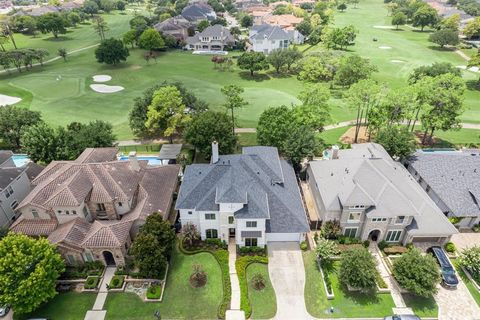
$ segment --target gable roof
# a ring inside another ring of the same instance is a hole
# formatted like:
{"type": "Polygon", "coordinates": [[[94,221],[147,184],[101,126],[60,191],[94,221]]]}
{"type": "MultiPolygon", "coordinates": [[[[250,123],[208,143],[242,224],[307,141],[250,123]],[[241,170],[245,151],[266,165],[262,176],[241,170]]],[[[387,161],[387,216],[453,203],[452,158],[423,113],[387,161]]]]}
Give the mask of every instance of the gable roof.
{"type": "Polygon", "coordinates": [[[178,16],[172,17],[165,20],[154,25],[154,28],[158,31],[163,32],[181,30],[187,29],[192,26],[194,25],[179,14],[178,16]]]}
{"type": "Polygon", "coordinates": [[[293,37],[289,33],[285,31],[277,25],[263,24],[261,25],[256,25],[251,27],[250,32],[250,39],[255,40],[260,40],[267,39],[271,41],[276,40],[289,40],[293,37]]]}
{"type": "Polygon", "coordinates": [[[218,37],[218,40],[212,40],[214,41],[218,41],[226,44],[228,43],[232,43],[234,42],[234,38],[231,34],[228,28],[218,24],[212,26],[210,26],[201,32],[196,34],[192,37],[188,37],[186,41],[187,44],[194,44],[200,41],[200,38],[204,37],[208,37],[212,38],[214,37],[218,37]]]}
{"type": "Polygon", "coordinates": [[[463,152],[456,151],[450,152],[425,152],[419,151],[409,160],[409,164],[430,187],[435,194],[445,203],[454,215],[476,217],[480,216],[480,150],[470,150],[463,152]]]}
{"type": "Polygon", "coordinates": [[[428,196],[421,188],[402,165],[392,160],[381,146],[377,144],[368,143],[359,145],[352,145],[352,149],[339,151],[339,159],[331,160],[312,161],[309,164],[320,193],[323,202],[327,211],[339,211],[345,206],[364,205],[371,208],[367,212],[368,218],[377,217],[413,216],[420,228],[418,232],[424,234],[454,234],[456,230],[428,196]]]}
{"type": "Polygon", "coordinates": [[[238,203],[243,205],[241,209],[234,213],[235,217],[240,219],[255,218],[267,219],[267,232],[277,233],[302,232],[308,231],[305,212],[293,169],[287,162],[279,158],[277,149],[273,147],[245,147],[241,154],[219,156],[219,162],[212,164],[194,164],[186,167],[183,180],[177,200],[176,209],[187,209],[201,211],[218,211],[220,203],[238,203]]]}
{"type": "Polygon", "coordinates": [[[113,147],[108,147],[104,148],[86,148],[75,161],[79,163],[97,163],[102,162],[113,161],[117,159],[118,148],[113,147]]]}
{"type": "Polygon", "coordinates": [[[181,15],[187,20],[191,21],[206,20],[213,20],[216,18],[216,14],[212,7],[209,5],[205,3],[195,3],[190,5],[189,5],[182,9],[181,15]]]}
{"type": "Polygon", "coordinates": [[[24,173],[25,169],[26,168],[8,167],[0,167],[0,192],[4,190],[9,185],[18,177],[24,173]]]}
{"type": "Polygon", "coordinates": [[[0,150],[0,166],[4,163],[8,161],[13,155],[13,152],[8,150],[0,150]]]}
{"type": "Polygon", "coordinates": [[[182,148],[182,144],[163,144],[160,151],[158,158],[164,160],[162,159],[169,160],[175,160],[180,153],[182,148]]]}

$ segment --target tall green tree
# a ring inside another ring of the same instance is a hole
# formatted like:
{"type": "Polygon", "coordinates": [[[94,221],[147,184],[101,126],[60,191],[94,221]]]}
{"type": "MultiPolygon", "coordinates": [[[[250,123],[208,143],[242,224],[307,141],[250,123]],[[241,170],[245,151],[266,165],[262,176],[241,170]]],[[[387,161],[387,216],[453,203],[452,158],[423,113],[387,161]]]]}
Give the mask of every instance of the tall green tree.
{"type": "Polygon", "coordinates": [[[407,21],[407,16],[402,12],[398,12],[393,15],[391,23],[396,26],[397,31],[401,25],[405,25],[407,21]]]}
{"type": "Polygon", "coordinates": [[[51,32],[56,39],[59,34],[64,34],[67,32],[66,28],[68,25],[68,21],[64,17],[57,13],[47,13],[37,18],[37,26],[38,30],[43,33],[47,33],[51,32]]]}
{"type": "Polygon", "coordinates": [[[305,125],[311,128],[315,131],[322,132],[324,126],[330,119],[330,108],[328,102],[330,98],[330,91],[321,84],[308,85],[300,92],[299,99],[303,104],[294,108],[295,117],[297,122],[305,125]]]}
{"type": "Polygon", "coordinates": [[[378,71],[377,67],[371,63],[368,59],[365,59],[357,55],[342,56],[339,61],[339,66],[336,72],[335,77],[335,83],[344,87],[348,87],[357,82],[364,79],[368,79],[372,73],[378,71]]]}
{"type": "Polygon", "coordinates": [[[346,286],[348,285],[363,291],[376,291],[376,283],[377,273],[376,264],[374,258],[366,248],[360,247],[347,250],[342,255],[339,273],[339,279],[342,284],[346,286]]]}
{"type": "Polygon", "coordinates": [[[291,125],[289,130],[287,134],[287,138],[284,145],[285,149],[283,153],[287,159],[289,159],[292,163],[297,172],[301,169],[301,163],[304,159],[308,157],[312,157],[320,151],[321,147],[321,142],[317,137],[314,130],[310,127],[299,123],[293,122],[294,125],[291,125]]]}
{"type": "Polygon", "coordinates": [[[122,41],[114,38],[110,38],[101,42],[99,46],[95,51],[95,57],[99,63],[104,63],[114,65],[118,64],[123,61],[126,61],[129,54],[129,50],[125,46],[122,41]]]}
{"type": "Polygon", "coordinates": [[[285,66],[287,62],[287,58],[284,50],[282,49],[274,49],[267,58],[268,63],[270,63],[277,73],[280,73],[280,69],[284,67],[285,66]]]}
{"type": "Polygon", "coordinates": [[[248,104],[241,95],[245,90],[237,85],[229,85],[222,87],[221,91],[225,96],[226,100],[223,106],[231,113],[232,136],[235,136],[235,116],[234,114],[235,110],[242,108],[248,104]]]}
{"type": "Polygon", "coordinates": [[[15,234],[11,233],[0,240],[0,271],[0,284],[0,302],[10,305],[16,314],[25,314],[33,311],[38,307],[52,298],[57,294],[56,290],[57,280],[65,268],[63,260],[56,250],[46,238],[35,239],[22,234],[15,234]]]}
{"type": "Polygon", "coordinates": [[[411,156],[416,149],[415,138],[413,133],[408,130],[408,128],[396,125],[394,126],[388,126],[380,130],[377,134],[375,138],[375,142],[381,144],[392,158],[399,160],[404,160],[411,156]]]}
{"type": "Polygon", "coordinates": [[[108,24],[107,23],[102,16],[98,15],[93,18],[93,27],[96,32],[97,33],[98,33],[102,42],[106,40],[105,33],[105,32],[109,30],[108,24]]]}
{"type": "Polygon", "coordinates": [[[4,106],[0,108],[0,138],[11,148],[17,150],[21,147],[21,138],[24,133],[29,127],[42,123],[40,112],[30,110],[13,106],[4,106]]]}
{"type": "Polygon", "coordinates": [[[281,106],[277,107],[270,107],[264,110],[260,116],[257,128],[257,140],[260,145],[271,146],[276,146],[282,154],[285,150],[285,145],[292,123],[295,119],[292,109],[286,106],[281,106]]]}
{"type": "Polygon", "coordinates": [[[461,77],[461,70],[450,63],[446,62],[436,62],[431,65],[426,66],[422,66],[415,68],[413,72],[410,75],[408,80],[409,84],[414,84],[422,78],[427,76],[432,77],[436,77],[440,75],[450,73],[457,76],[461,77]]]}
{"type": "Polygon", "coordinates": [[[436,10],[428,5],[429,4],[426,4],[422,6],[414,13],[412,21],[412,25],[415,27],[420,27],[422,32],[426,26],[430,26],[433,28],[438,23],[439,19],[438,15],[436,10]]]}
{"type": "Polygon", "coordinates": [[[440,281],[440,276],[439,269],[434,257],[430,254],[424,255],[417,249],[411,249],[393,262],[393,275],[400,286],[414,294],[423,297],[429,297],[437,292],[436,286],[440,281]]]}
{"type": "Polygon", "coordinates": [[[209,159],[212,152],[211,145],[213,141],[217,141],[219,146],[219,152],[222,154],[230,154],[234,152],[237,141],[237,136],[232,136],[231,131],[232,126],[231,119],[226,113],[208,111],[193,117],[192,121],[189,123],[185,132],[185,141],[193,145],[198,151],[208,159],[209,159]]]}
{"type": "Polygon", "coordinates": [[[441,29],[436,31],[429,36],[429,41],[437,44],[442,48],[447,45],[454,46],[460,43],[459,35],[457,31],[449,29],[441,29]]]}
{"type": "Polygon", "coordinates": [[[197,29],[199,32],[203,32],[206,28],[210,26],[210,24],[208,20],[203,20],[199,22],[197,26],[197,29]]]}
{"type": "Polygon", "coordinates": [[[142,33],[139,39],[139,47],[149,50],[150,54],[152,54],[153,50],[159,49],[164,47],[165,43],[163,39],[158,31],[152,28],[148,28],[142,33]]]}
{"type": "Polygon", "coordinates": [[[132,29],[123,34],[122,39],[125,45],[131,45],[132,49],[135,47],[136,41],[136,31],[132,29]]]}
{"type": "Polygon", "coordinates": [[[267,70],[269,66],[266,57],[263,53],[259,52],[245,52],[237,59],[237,63],[240,69],[249,71],[251,76],[253,77],[255,71],[267,70]]]}
{"type": "Polygon", "coordinates": [[[174,86],[165,86],[155,91],[153,95],[151,103],[148,108],[146,121],[145,125],[147,129],[151,130],[152,132],[157,133],[169,138],[170,142],[173,143],[173,135],[181,131],[191,119],[190,115],[186,113],[186,107],[182,100],[180,91],[174,86]]]}

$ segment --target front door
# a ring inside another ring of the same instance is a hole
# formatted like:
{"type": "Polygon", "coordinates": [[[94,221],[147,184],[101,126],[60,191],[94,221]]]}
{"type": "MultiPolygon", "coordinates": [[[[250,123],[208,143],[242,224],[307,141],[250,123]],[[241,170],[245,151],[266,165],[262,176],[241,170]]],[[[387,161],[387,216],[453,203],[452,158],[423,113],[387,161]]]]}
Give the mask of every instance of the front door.
{"type": "Polygon", "coordinates": [[[105,262],[107,266],[114,266],[116,265],[115,260],[112,253],[109,251],[103,251],[103,255],[105,262]]]}
{"type": "Polygon", "coordinates": [[[235,228],[229,228],[229,237],[235,237],[235,228]]]}

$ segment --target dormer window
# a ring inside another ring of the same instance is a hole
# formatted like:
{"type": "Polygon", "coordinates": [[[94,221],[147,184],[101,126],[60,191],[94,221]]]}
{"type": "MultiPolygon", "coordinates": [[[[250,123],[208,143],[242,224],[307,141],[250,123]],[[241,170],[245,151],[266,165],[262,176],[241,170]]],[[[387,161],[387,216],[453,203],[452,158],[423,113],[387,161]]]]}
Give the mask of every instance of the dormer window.
{"type": "Polygon", "coordinates": [[[356,222],[360,221],[361,212],[351,212],[349,213],[348,222],[356,222]]]}
{"type": "Polygon", "coordinates": [[[246,227],[249,228],[256,228],[257,226],[257,221],[246,221],[246,227]]]}
{"type": "Polygon", "coordinates": [[[405,219],[405,216],[398,216],[396,219],[395,224],[403,224],[405,219]]]}
{"type": "Polygon", "coordinates": [[[31,212],[34,218],[39,218],[39,215],[37,210],[35,209],[31,209],[31,212]]]}

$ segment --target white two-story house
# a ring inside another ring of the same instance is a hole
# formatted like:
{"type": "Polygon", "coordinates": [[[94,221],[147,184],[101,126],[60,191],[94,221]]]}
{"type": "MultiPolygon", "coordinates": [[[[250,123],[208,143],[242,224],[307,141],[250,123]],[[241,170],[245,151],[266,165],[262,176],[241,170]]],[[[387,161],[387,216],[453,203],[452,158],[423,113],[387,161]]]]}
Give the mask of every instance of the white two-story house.
{"type": "Polygon", "coordinates": [[[291,43],[299,44],[303,43],[304,37],[296,30],[292,30],[288,31],[281,28],[280,26],[267,24],[261,24],[259,25],[255,25],[250,28],[249,35],[249,41],[251,45],[251,50],[257,52],[261,52],[265,54],[269,54],[273,51],[279,49],[285,49],[289,47],[291,43]]]}
{"type": "Polygon", "coordinates": [[[215,238],[228,242],[230,238],[234,238],[237,245],[242,246],[263,246],[272,241],[302,241],[309,229],[303,204],[293,169],[287,162],[279,158],[277,149],[272,147],[244,147],[242,154],[218,156],[218,146],[215,142],[212,146],[212,159],[210,164],[193,164],[186,168],[175,208],[179,211],[182,225],[191,224],[195,225],[200,233],[202,239],[215,238]]]}
{"type": "Polygon", "coordinates": [[[210,26],[201,32],[187,38],[185,48],[189,50],[208,51],[221,51],[226,50],[227,47],[233,46],[235,42],[234,38],[230,32],[226,27],[217,24],[217,25],[210,26]]]}
{"type": "Polygon", "coordinates": [[[384,240],[391,243],[419,243],[437,245],[447,242],[452,234],[457,233],[455,228],[442,213],[421,187],[416,182],[402,164],[395,162],[380,144],[369,143],[352,145],[352,149],[344,150],[332,149],[328,160],[311,161],[307,170],[307,178],[321,221],[338,220],[342,229],[342,233],[347,236],[378,241],[384,240]]]}

